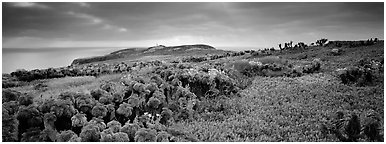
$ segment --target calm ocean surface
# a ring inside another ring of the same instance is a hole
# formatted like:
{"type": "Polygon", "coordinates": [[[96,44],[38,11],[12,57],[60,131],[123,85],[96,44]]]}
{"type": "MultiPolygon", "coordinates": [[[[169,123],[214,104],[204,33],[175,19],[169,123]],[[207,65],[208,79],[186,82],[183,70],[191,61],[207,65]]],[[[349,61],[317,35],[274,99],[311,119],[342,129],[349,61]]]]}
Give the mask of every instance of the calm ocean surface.
{"type": "Polygon", "coordinates": [[[44,69],[52,67],[54,68],[57,67],[67,66],[71,64],[74,59],[78,58],[82,58],[96,56],[102,56],[117,50],[124,49],[122,48],[36,48],[32,49],[22,48],[2,48],[2,73],[9,73],[14,71],[17,69],[24,69],[28,70],[39,69],[44,69]]]}

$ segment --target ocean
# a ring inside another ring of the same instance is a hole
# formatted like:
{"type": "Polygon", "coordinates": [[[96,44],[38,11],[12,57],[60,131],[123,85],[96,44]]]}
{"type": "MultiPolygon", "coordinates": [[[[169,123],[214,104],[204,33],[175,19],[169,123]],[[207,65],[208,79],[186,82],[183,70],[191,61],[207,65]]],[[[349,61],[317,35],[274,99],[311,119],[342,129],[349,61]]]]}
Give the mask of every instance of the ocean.
{"type": "Polygon", "coordinates": [[[52,68],[67,66],[71,64],[74,59],[78,58],[82,58],[96,56],[102,56],[118,50],[123,49],[122,47],[118,48],[100,48],[102,47],[92,48],[88,47],[86,48],[2,48],[2,73],[10,73],[15,71],[18,69],[23,69],[27,70],[52,68]]]}
{"type": "MultiPolygon", "coordinates": [[[[88,47],[86,48],[2,48],[2,73],[10,73],[15,71],[18,69],[32,70],[35,69],[46,69],[52,67],[52,68],[61,67],[67,66],[71,64],[74,59],[79,58],[83,58],[97,56],[102,56],[118,50],[125,49],[127,48],[117,47],[106,48],[98,47],[88,47]]],[[[247,47],[217,47],[217,49],[229,50],[240,51],[245,50],[249,50],[253,49],[256,50],[259,48],[247,47]]]]}

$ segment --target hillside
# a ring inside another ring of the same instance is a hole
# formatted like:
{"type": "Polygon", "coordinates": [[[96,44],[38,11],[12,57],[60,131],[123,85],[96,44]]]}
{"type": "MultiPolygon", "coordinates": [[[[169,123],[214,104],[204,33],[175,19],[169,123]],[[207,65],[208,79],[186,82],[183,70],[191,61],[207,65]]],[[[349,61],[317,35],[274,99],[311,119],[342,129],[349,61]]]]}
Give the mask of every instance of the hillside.
{"type": "Polygon", "coordinates": [[[214,47],[207,45],[199,44],[195,44],[197,45],[192,45],[170,46],[163,46],[163,45],[146,48],[132,48],[120,50],[111,53],[103,56],[100,56],[88,58],[83,58],[75,59],[72,63],[71,65],[77,65],[98,62],[123,58],[129,58],[131,57],[135,59],[143,56],[154,55],[174,55],[190,53],[197,51],[216,50],[214,47]]]}
{"type": "Polygon", "coordinates": [[[31,135],[30,141],[58,141],[66,137],[73,137],[64,141],[109,141],[111,137],[122,136],[125,141],[137,142],[142,141],[217,142],[354,142],[383,141],[384,131],[384,40],[373,42],[351,41],[338,41],[323,45],[302,47],[289,47],[281,50],[269,49],[234,52],[218,50],[207,45],[159,46],[146,48],[126,49],[113,52],[103,57],[84,60],[74,60],[73,65],[67,67],[33,71],[19,71],[3,76],[3,140],[14,141],[25,141],[25,135],[31,135]],[[86,134],[91,131],[94,137],[86,134]],[[14,125],[16,120],[21,125],[14,125]]]}

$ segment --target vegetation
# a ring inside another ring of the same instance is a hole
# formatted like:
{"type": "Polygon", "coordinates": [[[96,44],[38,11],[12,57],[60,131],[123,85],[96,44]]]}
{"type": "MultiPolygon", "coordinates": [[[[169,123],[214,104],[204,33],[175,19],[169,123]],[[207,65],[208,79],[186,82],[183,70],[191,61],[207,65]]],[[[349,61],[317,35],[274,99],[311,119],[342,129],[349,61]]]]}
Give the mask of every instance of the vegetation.
{"type": "MultiPolygon", "coordinates": [[[[322,39],[317,42],[318,46],[308,46],[301,42],[294,45],[292,41],[279,50],[272,48],[235,52],[213,52],[213,48],[203,45],[169,47],[161,46],[140,50],[144,55],[158,53],[176,49],[190,54],[176,54],[173,59],[147,60],[130,62],[124,61],[100,63],[89,63],[73,65],[65,68],[51,68],[43,70],[19,70],[3,79],[3,92],[2,108],[3,141],[32,142],[140,142],[253,141],[365,141],[383,141],[383,58],[383,41],[371,39],[372,44],[353,47],[345,44],[338,48],[331,44],[324,45],[327,41],[322,39]],[[10,82],[25,83],[11,86],[10,82]],[[357,60],[357,56],[363,59],[357,60]]],[[[126,51],[112,53],[124,55],[126,51]]]]}

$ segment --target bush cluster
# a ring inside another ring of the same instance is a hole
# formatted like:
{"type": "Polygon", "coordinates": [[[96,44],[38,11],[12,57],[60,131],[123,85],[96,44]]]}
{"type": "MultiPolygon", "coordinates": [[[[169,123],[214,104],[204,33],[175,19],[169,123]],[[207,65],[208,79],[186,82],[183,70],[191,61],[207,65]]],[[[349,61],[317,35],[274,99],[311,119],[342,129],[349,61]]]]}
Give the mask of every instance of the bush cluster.
{"type": "MultiPolygon", "coordinates": [[[[156,61],[146,62],[137,62],[131,65],[124,63],[124,62],[116,64],[93,64],[77,65],[65,67],[57,68],[40,69],[36,69],[29,71],[22,69],[11,73],[11,76],[16,78],[20,81],[25,81],[29,82],[34,80],[41,79],[59,78],[67,76],[73,77],[74,76],[97,76],[105,74],[109,74],[118,73],[128,72],[132,70],[150,66],[158,66],[162,64],[162,62],[157,60],[156,61]]],[[[14,81],[3,81],[3,85],[11,87],[11,86],[16,85],[14,81]]]]}
{"type": "Polygon", "coordinates": [[[329,41],[326,45],[326,46],[337,47],[348,47],[350,48],[364,46],[368,46],[373,45],[379,43],[379,40],[376,38],[370,38],[372,39],[357,41],[329,41]]]}
{"type": "Polygon", "coordinates": [[[353,113],[348,116],[339,110],[335,115],[326,122],[320,125],[320,131],[325,138],[328,135],[333,135],[341,141],[344,142],[356,142],[360,139],[366,139],[372,141],[383,142],[383,135],[381,135],[381,122],[379,116],[380,115],[373,111],[369,112],[362,117],[362,120],[357,114],[353,113]]]}
{"type": "Polygon", "coordinates": [[[155,72],[161,79],[173,86],[178,86],[186,89],[190,91],[196,95],[200,98],[208,97],[210,94],[214,97],[221,95],[230,95],[236,93],[238,88],[236,86],[235,80],[229,77],[226,72],[224,66],[213,64],[215,65],[205,65],[201,67],[189,68],[189,66],[182,66],[178,65],[174,66],[166,67],[160,69],[156,69],[155,72]]]}
{"type": "Polygon", "coordinates": [[[7,74],[3,73],[2,76],[2,88],[7,88],[21,86],[25,84],[25,82],[18,81],[17,78],[14,77],[9,74],[7,74]]]}
{"type": "Polygon", "coordinates": [[[293,41],[289,41],[291,42],[285,43],[284,44],[283,48],[281,44],[279,44],[279,49],[282,50],[292,50],[303,49],[309,46],[307,45],[303,42],[299,42],[293,46],[292,43],[293,45],[293,41]]]}
{"type": "Polygon", "coordinates": [[[232,57],[245,55],[246,52],[242,51],[238,51],[240,52],[228,52],[221,54],[214,54],[205,56],[195,57],[193,56],[185,57],[180,61],[185,62],[201,62],[205,61],[218,59],[228,57],[232,57]]]}
{"type": "Polygon", "coordinates": [[[341,69],[336,70],[338,78],[342,81],[343,84],[351,84],[359,86],[363,86],[370,85],[374,84],[379,76],[379,75],[383,73],[383,63],[379,61],[376,60],[362,59],[358,61],[358,63],[354,66],[352,66],[341,69]]]}
{"type": "Polygon", "coordinates": [[[57,141],[66,142],[101,142],[168,141],[182,140],[189,136],[174,135],[168,132],[173,129],[167,127],[174,121],[192,119],[194,109],[196,109],[198,100],[196,95],[186,88],[179,85],[174,86],[161,78],[154,77],[149,81],[145,82],[142,77],[126,80],[127,88],[121,91],[115,91],[107,88],[109,84],[102,84],[100,88],[93,90],[89,93],[71,92],[65,92],[60,94],[57,99],[50,99],[42,102],[34,103],[32,95],[26,95],[15,91],[7,90],[3,91],[3,141],[37,141],[53,142],[57,141]]]}
{"type": "Polygon", "coordinates": [[[198,57],[190,56],[188,57],[184,57],[182,60],[182,62],[198,62],[207,61],[208,60],[207,57],[203,56],[204,57],[198,57]]]}
{"type": "Polygon", "coordinates": [[[320,70],[321,68],[321,61],[318,59],[313,60],[310,64],[301,65],[297,66],[294,66],[286,61],[277,57],[269,57],[256,61],[240,61],[235,63],[235,69],[236,69],[241,73],[246,76],[251,77],[257,76],[274,77],[282,77],[280,76],[295,77],[302,76],[302,75],[316,72],[320,70]]]}
{"type": "Polygon", "coordinates": [[[316,41],[316,44],[319,46],[324,46],[328,40],[329,39],[324,38],[320,38],[322,39],[316,41]]]}
{"type": "Polygon", "coordinates": [[[274,52],[276,51],[272,51],[268,49],[264,49],[262,50],[260,49],[256,51],[253,50],[250,52],[251,56],[255,57],[260,56],[261,57],[265,56],[269,56],[273,54],[273,52],[274,52]]]}
{"type": "Polygon", "coordinates": [[[336,56],[341,55],[343,51],[344,50],[340,49],[335,48],[331,50],[331,55],[336,56]]]}

